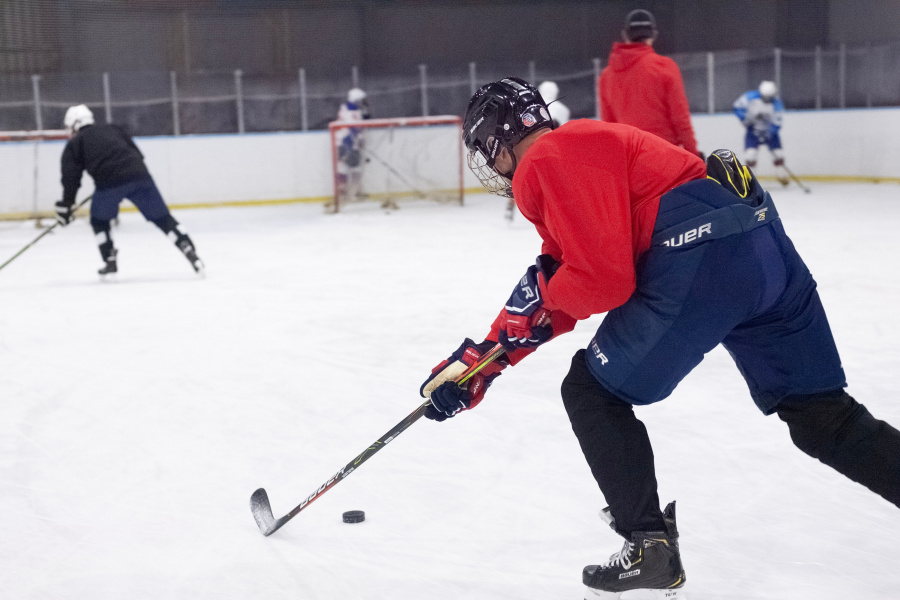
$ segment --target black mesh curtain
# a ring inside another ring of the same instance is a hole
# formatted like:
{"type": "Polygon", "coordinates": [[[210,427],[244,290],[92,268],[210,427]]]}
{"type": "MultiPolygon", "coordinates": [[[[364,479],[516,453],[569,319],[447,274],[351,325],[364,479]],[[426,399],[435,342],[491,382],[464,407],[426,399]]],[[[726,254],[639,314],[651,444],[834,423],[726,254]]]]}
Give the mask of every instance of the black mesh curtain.
{"type": "MultiPolygon", "coordinates": [[[[627,2],[511,0],[504,4],[475,0],[461,4],[445,0],[380,2],[373,0],[191,0],[3,0],[0,4],[0,130],[61,128],[65,107],[83,102],[94,110],[98,120],[119,122],[138,135],[165,135],[291,131],[327,128],[351,86],[366,89],[373,117],[404,117],[463,113],[474,88],[510,74],[539,82],[555,80],[574,118],[596,116],[595,58],[605,64],[627,2]],[[491,24],[510,16],[531,21],[532,36],[523,36],[518,28],[496,30],[491,24]]],[[[712,52],[683,52],[672,55],[681,68],[692,112],[729,111],[735,98],[764,79],[780,79],[782,97],[788,109],[900,105],[900,43],[880,41],[841,45],[716,49],[712,52]]],[[[682,10],[658,10],[664,33],[659,50],[682,46],[698,36],[677,21],[682,10]]],[[[742,22],[718,42],[733,45],[733,39],[753,41],[759,37],[743,35],[751,24],[742,22]]],[[[769,23],[758,32],[798,31],[769,23]]],[[[761,19],[773,11],[754,13],[761,19]]]]}

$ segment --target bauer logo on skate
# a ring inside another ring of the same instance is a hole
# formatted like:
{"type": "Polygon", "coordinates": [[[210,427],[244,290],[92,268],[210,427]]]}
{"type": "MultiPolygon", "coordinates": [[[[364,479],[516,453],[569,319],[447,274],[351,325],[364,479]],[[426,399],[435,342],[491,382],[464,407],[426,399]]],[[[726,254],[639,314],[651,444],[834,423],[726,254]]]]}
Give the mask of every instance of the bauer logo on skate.
{"type": "Polygon", "coordinates": [[[621,573],[619,576],[619,580],[639,575],[641,571],[640,569],[634,569],[636,570],[621,573]]]}
{"type": "Polygon", "coordinates": [[[687,231],[678,235],[677,239],[674,237],[663,242],[662,245],[672,247],[678,247],[686,243],[699,240],[704,234],[711,234],[711,223],[707,223],[696,228],[687,231]]]}

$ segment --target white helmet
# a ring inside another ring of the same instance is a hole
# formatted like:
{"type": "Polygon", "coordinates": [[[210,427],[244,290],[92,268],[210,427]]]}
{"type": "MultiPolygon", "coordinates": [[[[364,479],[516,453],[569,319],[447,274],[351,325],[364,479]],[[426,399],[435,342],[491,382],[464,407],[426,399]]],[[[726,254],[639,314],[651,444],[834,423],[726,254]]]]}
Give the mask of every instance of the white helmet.
{"type": "Polygon", "coordinates": [[[64,125],[71,133],[78,132],[83,126],[94,124],[94,117],[92,111],[84,104],[69,107],[66,112],[64,119],[64,125]]]}
{"type": "Polygon", "coordinates": [[[367,95],[362,89],[358,88],[353,88],[348,91],[347,98],[348,102],[356,104],[366,99],[367,95]]]}
{"type": "Polygon", "coordinates": [[[554,81],[545,81],[538,86],[538,91],[544,101],[548,104],[555,101],[558,97],[559,93],[559,87],[554,81]]]}
{"type": "Polygon", "coordinates": [[[775,83],[771,81],[763,81],[760,83],[759,90],[760,96],[765,100],[769,100],[775,97],[777,93],[777,88],[775,83]]]}

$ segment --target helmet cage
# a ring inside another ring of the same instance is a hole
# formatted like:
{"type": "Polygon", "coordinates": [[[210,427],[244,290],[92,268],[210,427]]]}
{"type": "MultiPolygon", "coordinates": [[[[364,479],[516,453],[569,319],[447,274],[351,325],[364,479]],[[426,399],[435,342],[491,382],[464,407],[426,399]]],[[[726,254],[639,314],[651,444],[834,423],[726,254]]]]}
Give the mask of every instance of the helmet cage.
{"type": "Polygon", "coordinates": [[[507,197],[512,197],[511,174],[500,174],[495,171],[495,160],[504,147],[512,155],[514,146],[528,135],[542,128],[552,128],[552,121],[544,101],[537,89],[519,78],[510,77],[484,86],[470,100],[465,120],[463,141],[468,151],[467,164],[488,192],[507,197]]]}
{"type": "Polygon", "coordinates": [[[502,175],[489,166],[485,155],[478,151],[470,151],[467,155],[467,164],[469,168],[479,180],[487,192],[493,194],[509,198],[513,198],[511,183],[511,179],[502,175]]]}

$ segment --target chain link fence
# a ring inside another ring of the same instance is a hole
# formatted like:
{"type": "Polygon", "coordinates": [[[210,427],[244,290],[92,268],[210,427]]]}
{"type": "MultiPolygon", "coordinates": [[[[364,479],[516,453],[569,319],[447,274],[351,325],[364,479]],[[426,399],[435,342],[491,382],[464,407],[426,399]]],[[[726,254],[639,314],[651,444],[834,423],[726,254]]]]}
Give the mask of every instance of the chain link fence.
{"type": "MultiPolygon", "coordinates": [[[[0,74],[0,130],[59,129],[67,106],[84,103],[94,111],[98,121],[122,123],[135,135],[168,135],[325,130],[351,87],[362,87],[367,92],[373,118],[462,114],[472,94],[481,84],[514,74],[536,83],[546,80],[556,81],[574,119],[599,115],[596,80],[604,61],[598,58],[589,62],[559,61],[552,63],[529,61],[513,64],[420,65],[414,72],[366,74],[355,68],[343,75],[312,75],[302,68],[289,75],[262,75],[235,70],[181,73],[152,71],[95,73],[0,74]]],[[[820,109],[900,105],[900,42],[887,44],[792,51],[778,49],[740,50],[672,55],[681,69],[692,113],[730,112],[733,100],[765,79],[774,80],[787,109],[820,109]]]]}

